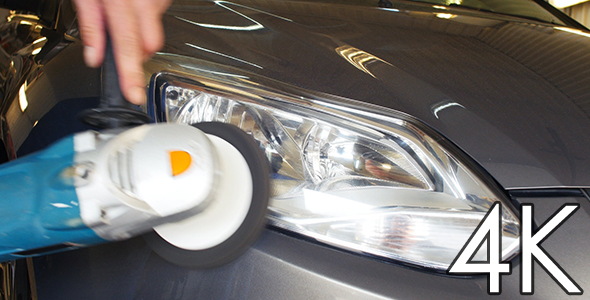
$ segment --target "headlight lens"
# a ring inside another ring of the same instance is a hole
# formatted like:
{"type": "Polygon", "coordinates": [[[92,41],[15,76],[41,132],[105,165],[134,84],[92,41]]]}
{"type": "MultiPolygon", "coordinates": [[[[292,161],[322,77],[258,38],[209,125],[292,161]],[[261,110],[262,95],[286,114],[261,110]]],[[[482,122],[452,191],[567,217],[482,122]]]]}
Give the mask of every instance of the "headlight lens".
{"type": "MultiPolygon", "coordinates": [[[[273,189],[269,217],[270,224],[339,248],[438,270],[446,270],[493,203],[500,200],[503,204],[503,258],[508,259],[517,252],[519,233],[519,222],[501,191],[483,175],[448,142],[416,120],[397,112],[343,99],[305,98],[272,91],[242,80],[238,83],[224,82],[192,75],[192,79],[169,74],[158,74],[153,81],[155,115],[162,121],[189,123],[216,121],[234,124],[253,136],[265,152],[272,166],[273,189]]],[[[486,260],[486,253],[480,251],[473,260],[486,260]]]]}

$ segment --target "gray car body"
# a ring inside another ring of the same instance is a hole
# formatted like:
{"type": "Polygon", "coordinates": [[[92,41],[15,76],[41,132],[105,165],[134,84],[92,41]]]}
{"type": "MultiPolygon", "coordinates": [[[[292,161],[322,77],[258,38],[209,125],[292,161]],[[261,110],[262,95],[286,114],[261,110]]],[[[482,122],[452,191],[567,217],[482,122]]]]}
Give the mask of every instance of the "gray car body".
{"type": "MultiPolygon", "coordinates": [[[[327,2],[254,0],[250,1],[176,1],[164,17],[167,42],[161,52],[187,56],[239,69],[301,88],[362,101],[407,113],[444,135],[480,165],[503,187],[516,206],[524,202],[535,204],[535,220],[539,225],[564,203],[579,203],[582,207],[542,245],[584,290],[590,292],[590,244],[586,232],[590,226],[590,204],[586,188],[590,187],[590,57],[590,39],[582,27],[578,34],[558,29],[564,27],[511,16],[453,8],[442,11],[429,5],[401,1],[388,8],[367,5],[370,1],[327,2]],[[360,62],[341,53],[350,49],[367,59],[360,62]],[[442,12],[456,15],[450,19],[436,17],[442,12]]],[[[251,250],[229,265],[209,270],[191,270],[167,264],[151,251],[141,239],[40,257],[34,260],[36,288],[40,298],[81,299],[469,299],[488,297],[486,276],[455,277],[353,254],[269,227],[251,250]]],[[[58,20],[52,23],[24,15],[2,24],[4,53],[0,59],[2,77],[2,138],[7,158],[11,159],[42,148],[59,137],[86,129],[75,117],[84,108],[96,106],[99,93],[99,71],[85,68],[71,4],[64,2],[58,20]],[[17,94],[26,79],[28,108],[23,109],[17,94]],[[34,55],[33,40],[46,36],[41,52],[34,55]]],[[[535,269],[535,299],[564,299],[569,297],[539,265],[535,269]]],[[[502,294],[496,298],[509,299],[520,297],[519,258],[512,260],[513,274],[502,277],[502,294]]]]}

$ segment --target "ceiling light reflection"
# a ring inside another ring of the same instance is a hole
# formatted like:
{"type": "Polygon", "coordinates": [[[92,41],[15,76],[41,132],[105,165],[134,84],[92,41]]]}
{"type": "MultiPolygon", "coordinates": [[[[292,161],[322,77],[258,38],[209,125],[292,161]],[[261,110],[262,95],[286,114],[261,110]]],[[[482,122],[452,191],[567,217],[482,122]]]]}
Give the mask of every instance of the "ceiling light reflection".
{"type": "Polygon", "coordinates": [[[443,19],[451,19],[457,17],[457,15],[445,13],[435,13],[436,17],[443,19]]]}
{"type": "Polygon", "coordinates": [[[293,22],[292,20],[287,18],[270,13],[257,9],[243,5],[236,3],[229,2],[225,1],[214,1],[216,4],[225,8],[228,9],[230,9],[223,5],[223,3],[225,3],[240,7],[255,11],[261,13],[278,18],[286,21],[293,22]]]}
{"type": "Polygon", "coordinates": [[[377,62],[382,62],[390,65],[389,63],[371,54],[359,49],[353,47],[348,45],[344,45],[335,49],[338,54],[344,58],[351,64],[360,70],[366,73],[375,78],[377,77],[369,71],[367,67],[370,63],[377,62]]]}
{"type": "Polygon", "coordinates": [[[436,106],[432,109],[433,113],[438,120],[439,118],[438,113],[444,109],[451,107],[456,106],[463,108],[465,108],[464,106],[456,102],[446,102],[437,106],[436,106]]]}
{"type": "Polygon", "coordinates": [[[400,11],[399,9],[387,8],[378,8],[381,10],[385,10],[394,12],[398,12],[400,11]]]}
{"type": "Polygon", "coordinates": [[[234,77],[246,79],[249,79],[249,77],[247,76],[240,75],[222,72],[218,72],[204,69],[193,66],[192,65],[180,64],[182,67],[198,71],[213,74],[224,76],[234,77]]]}
{"type": "Polygon", "coordinates": [[[581,31],[581,30],[564,27],[554,27],[554,29],[555,29],[572,33],[583,36],[588,37],[590,37],[590,33],[585,32],[581,31]]]}
{"type": "Polygon", "coordinates": [[[229,4],[244,8],[261,13],[274,17],[287,21],[292,22],[292,20],[290,19],[273,14],[257,9],[242,5],[225,1],[214,1],[217,5],[238,15],[248,20],[255,24],[247,26],[234,26],[214,24],[202,23],[196,22],[183,18],[176,16],[174,17],[185,22],[202,27],[206,28],[215,29],[219,29],[237,31],[252,31],[259,30],[264,28],[264,26],[255,20],[242,13],[239,12],[225,5],[225,4],[229,4]]]}
{"type": "Polygon", "coordinates": [[[220,29],[238,31],[250,31],[259,30],[264,28],[262,25],[255,21],[254,21],[256,24],[248,26],[233,26],[219,25],[213,24],[199,23],[195,22],[176,16],[174,17],[178,19],[184,21],[188,23],[202,27],[214,29],[220,29]]]}
{"type": "Polygon", "coordinates": [[[188,43],[185,43],[186,45],[203,51],[221,56],[238,61],[242,63],[248,64],[257,68],[263,69],[263,67],[247,61],[228,55],[204,48],[188,43]]]}
{"type": "Polygon", "coordinates": [[[24,113],[28,106],[28,102],[25,91],[27,86],[27,84],[26,82],[20,87],[19,92],[19,103],[21,111],[24,113]]]}
{"type": "Polygon", "coordinates": [[[579,4],[588,0],[549,0],[549,3],[559,9],[561,9],[575,5],[579,4]]]}
{"type": "Polygon", "coordinates": [[[33,40],[33,45],[38,44],[38,43],[46,41],[47,39],[46,37],[43,37],[39,38],[34,41],[33,40]]]}

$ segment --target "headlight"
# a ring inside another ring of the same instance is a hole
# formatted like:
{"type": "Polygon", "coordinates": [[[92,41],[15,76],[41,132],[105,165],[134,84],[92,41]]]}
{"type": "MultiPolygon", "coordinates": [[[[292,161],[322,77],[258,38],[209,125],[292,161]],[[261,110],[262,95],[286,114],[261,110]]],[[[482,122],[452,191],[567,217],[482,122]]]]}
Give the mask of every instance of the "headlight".
{"type": "MultiPolygon", "coordinates": [[[[269,220],[271,225],[312,238],[320,242],[355,252],[439,270],[446,270],[494,202],[503,202],[503,260],[511,257],[517,252],[519,233],[519,222],[501,189],[451,144],[434,131],[410,117],[391,110],[331,96],[317,96],[302,92],[296,97],[293,93],[277,92],[244,79],[211,79],[212,75],[200,76],[193,73],[180,76],[161,72],[152,78],[153,113],[159,121],[189,123],[216,121],[234,124],[253,136],[265,152],[272,166],[273,176],[273,196],[271,200],[269,220]]],[[[486,260],[486,252],[479,252],[473,260],[486,260]]]]}

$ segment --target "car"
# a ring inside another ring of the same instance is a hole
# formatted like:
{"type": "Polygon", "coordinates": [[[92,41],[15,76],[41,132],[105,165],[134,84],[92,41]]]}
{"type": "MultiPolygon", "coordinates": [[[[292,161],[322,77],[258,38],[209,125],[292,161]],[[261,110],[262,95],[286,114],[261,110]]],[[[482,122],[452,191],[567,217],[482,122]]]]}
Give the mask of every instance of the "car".
{"type": "MultiPolygon", "coordinates": [[[[489,277],[484,274],[454,274],[447,271],[496,202],[501,204],[501,250],[474,249],[473,260],[481,262],[496,255],[511,263],[511,273],[501,276],[500,298],[521,298],[524,260],[520,255],[522,228],[540,228],[565,204],[580,207],[541,243],[543,248],[583,293],[590,291],[588,229],[590,225],[590,30],[543,1],[511,0],[340,0],[234,0],[177,0],[163,17],[166,39],[165,47],[144,65],[148,102],[140,108],[159,122],[195,123],[213,121],[234,124],[253,136],[271,164],[273,188],[266,229],[252,248],[230,264],[210,269],[196,269],[173,265],[156,255],[142,237],[2,264],[3,297],[78,299],[469,299],[488,297],[489,277]],[[534,221],[523,218],[520,207],[534,205],[534,221]]],[[[62,136],[90,129],[78,119],[79,112],[98,105],[100,94],[100,70],[85,67],[74,8],[68,0],[44,2],[30,11],[5,11],[6,19],[0,26],[1,134],[0,163],[43,149],[62,136]]],[[[532,274],[535,299],[567,299],[571,294],[547,267],[537,265],[532,274]]]]}

